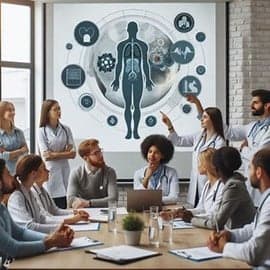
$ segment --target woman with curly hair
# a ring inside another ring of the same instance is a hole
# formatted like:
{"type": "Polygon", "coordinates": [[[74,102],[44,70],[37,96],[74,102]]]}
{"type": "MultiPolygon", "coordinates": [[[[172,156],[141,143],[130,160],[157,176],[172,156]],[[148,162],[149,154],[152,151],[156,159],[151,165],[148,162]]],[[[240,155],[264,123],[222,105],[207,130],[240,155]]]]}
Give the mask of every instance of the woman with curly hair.
{"type": "Polygon", "coordinates": [[[147,161],[148,165],[136,171],[134,175],[134,189],[151,189],[155,190],[160,189],[162,190],[162,200],[163,204],[171,204],[176,202],[178,197],[179,189],[178,178],[176,170],[166,165],[172,158],[174,153],[174,147],[171,141],[166,138],[165,136],[156,134],[158,135],[151,135],[145,138],[141,145],[141,151],[143,158],[147,161]]]}

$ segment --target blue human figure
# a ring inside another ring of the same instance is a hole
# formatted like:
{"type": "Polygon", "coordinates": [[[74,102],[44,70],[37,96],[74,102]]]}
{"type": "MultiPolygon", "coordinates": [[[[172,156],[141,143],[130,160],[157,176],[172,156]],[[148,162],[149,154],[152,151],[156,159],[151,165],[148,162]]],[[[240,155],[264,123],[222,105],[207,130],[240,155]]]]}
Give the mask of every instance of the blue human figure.
{"type": "Polygon", "coordinates": [[[117,49],[117,62],[116,67],[115,78],[111,85],[116,92],[119,88],[119,78],[122,71],[122,65],[124,68],[122,78],[122,89],[125,102],[125,112],[124,114],[127,127],[127,132],[126,139],[130,139],[132,136],[132,108],[133,110],[133,118],[134,122],[133,131],[133,136],[135,139],[139,139],[138,128],[141,116],[140,105],[141,100],[143,91],[143,75],[144,73],[145,79],[146,88],[150,91],[152,90],[153,83],[150,78],[149,63],[148,65],[147,55],[148,47],[146,43],[136,38],[137,33],[138,29],[137,23],[133,22],[129,22],[127,29],[128,35],[128,39],[124,40],[118,44],[117,49]],[[143,74],[142,72],[143,67],[143,74]]]}

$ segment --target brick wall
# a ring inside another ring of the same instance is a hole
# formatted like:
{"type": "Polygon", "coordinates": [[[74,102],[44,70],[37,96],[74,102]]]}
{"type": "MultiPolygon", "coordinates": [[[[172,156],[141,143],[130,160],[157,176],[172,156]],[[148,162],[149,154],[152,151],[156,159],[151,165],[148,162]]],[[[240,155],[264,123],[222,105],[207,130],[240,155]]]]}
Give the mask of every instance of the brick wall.
{"type": "Polygon", "coordinates": [[[261,88],[270,89],[270,1],[266,0],[233,0],[229,5],[229,120],[231,125],[239,125],[249,123],[252,119],[250,112],[250,103],[251,97],[250,93],[252,89],[261,88]]]}

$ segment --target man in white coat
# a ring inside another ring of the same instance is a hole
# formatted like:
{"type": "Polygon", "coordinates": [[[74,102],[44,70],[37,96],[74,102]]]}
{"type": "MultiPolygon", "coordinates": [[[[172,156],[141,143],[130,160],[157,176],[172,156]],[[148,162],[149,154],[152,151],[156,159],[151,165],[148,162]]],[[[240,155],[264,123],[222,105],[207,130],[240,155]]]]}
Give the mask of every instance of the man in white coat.
{"type": "Polygon", "coordinates": [[[247,225],[242,228],[229,231],[225,230],[219,233],[213,231],[208,241],[208,246],[212,251],[223,253],[223,256],[245,261],[250,264],[256,266],[266,266],[270,259],[270,247],[269,243],[270,237],[270,148],[265,148],[258,151],[254,156],[250,166],[250,181],[252,186],[261,192],[261,200],[253,223],[247,225]]]}
{"type": "MultiPolygon", "coordinates": [[[[254,154],[259,150],[269,145],[270,147],[270,90],[258,89],[251,92],[252,97],[251,104],[251,112],[252,116],[258,117],[258,121],[253,121],[246,125],[235,127],[228,127],[224,129],[225,133],[225,138],[231,141],[240,141],[244,140],[240,148],[242,161],[244,166],[244,173],[247,178],[248,174],[248,166],[254,154]]],[[[260,195],[259,191],[255,189],[250,185],[250,181],[246,181],[247,187],[255,206],[258,206],[260,199],[260,195]]],[[[188,95],[187,100],[196,105],[199,114],[201,115],[203,111],[203,107],[197,97],[188,95]]]]}

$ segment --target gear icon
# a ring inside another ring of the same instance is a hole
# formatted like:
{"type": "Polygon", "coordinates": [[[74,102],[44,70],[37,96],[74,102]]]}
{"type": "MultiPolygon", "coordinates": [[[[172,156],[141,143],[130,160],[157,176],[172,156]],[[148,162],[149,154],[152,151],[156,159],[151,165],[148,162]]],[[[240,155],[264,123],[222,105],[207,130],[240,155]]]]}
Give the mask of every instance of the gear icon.
{"type": "Polygon", "coordinates": [[[112,55],[111,53],[105,53],[100,56],[98,56],[97,67],[98,65],[99,71],[103,71],[104,73],[109,72],[110,72],[114,69],[116,60],[112,55]]]}

